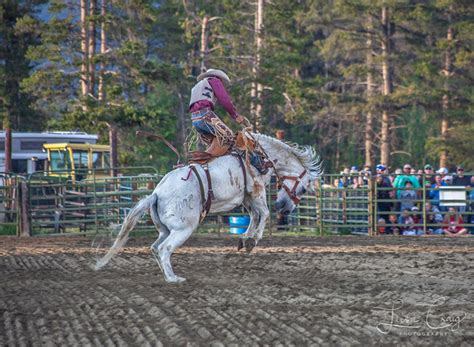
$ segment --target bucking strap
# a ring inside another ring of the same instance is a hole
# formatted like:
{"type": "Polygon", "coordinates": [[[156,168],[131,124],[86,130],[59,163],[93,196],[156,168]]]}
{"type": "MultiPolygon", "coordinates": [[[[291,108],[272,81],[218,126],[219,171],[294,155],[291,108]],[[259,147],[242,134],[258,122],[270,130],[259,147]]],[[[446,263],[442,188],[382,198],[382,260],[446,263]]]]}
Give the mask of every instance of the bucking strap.
{"type": "Polygon", "coordinates": [[[200,189],[202,205],[202,209],[201,213],[200,220],[201,221],[206,217],[209,212],[211,207],[212,199],[214,199],[210,174],[207,166],[203,167],[205,171],[207,180],[208,180],[208,190],[207,199],[205,195],[204,186],[202,180],[195,165],[190,165],[190,169],[194,172],[198,180],[199,185],[200,189]]]}

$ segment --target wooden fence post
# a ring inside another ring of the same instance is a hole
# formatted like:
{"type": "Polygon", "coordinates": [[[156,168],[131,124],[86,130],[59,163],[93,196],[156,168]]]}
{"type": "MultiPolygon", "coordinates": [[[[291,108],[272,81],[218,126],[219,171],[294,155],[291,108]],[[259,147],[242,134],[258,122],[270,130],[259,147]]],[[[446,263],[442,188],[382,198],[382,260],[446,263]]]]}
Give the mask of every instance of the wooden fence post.
{"type": "Polygon", "coordinates": [[[20,215],[20,221],[19,226],[20,224],[19,236],[23,237],[27,237],[31,236],[31,232],[29,216],[29,195],[28,186],[25,181],[21,181],[19,188],[20,207],[19,211],[20,215]]]}

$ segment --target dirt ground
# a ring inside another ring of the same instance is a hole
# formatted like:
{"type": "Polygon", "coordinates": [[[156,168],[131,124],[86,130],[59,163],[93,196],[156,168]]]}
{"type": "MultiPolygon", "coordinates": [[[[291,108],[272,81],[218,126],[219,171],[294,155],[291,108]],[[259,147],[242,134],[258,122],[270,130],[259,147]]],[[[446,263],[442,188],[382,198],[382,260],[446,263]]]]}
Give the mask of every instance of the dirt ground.
{"type": "Polygon", "coordinates": [[[134,238],[103,270],[96,272],[91,267],[103,250],[96,250],[97,239],[83,237],[29,238],[0,237],[0,346],[80,345],[85,346],[135,346],[310,345],[392,345],[399,342],[405,345],[474,346],[474,270],[474,238],[378,237],[333,236],[329,237],[266,237],[251,254],[236,251],[236,239],[229,236],[193,236],[173,257],[175,272],[189,280],[183,284],[175,285],[166,284],[149,251],[152,238],[134,238]]]}

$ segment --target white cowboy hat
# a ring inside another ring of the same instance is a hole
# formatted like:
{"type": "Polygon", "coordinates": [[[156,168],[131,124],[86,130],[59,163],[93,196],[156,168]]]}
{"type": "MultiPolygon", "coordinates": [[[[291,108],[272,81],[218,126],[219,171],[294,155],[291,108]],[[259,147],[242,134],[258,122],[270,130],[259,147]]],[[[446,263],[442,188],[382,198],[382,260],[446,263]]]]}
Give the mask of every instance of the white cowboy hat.
{"type": "Polygon", "coordinates": [[[210,77],[218,77],[223,82],[227,85],[230,84],[230,79],[226,73],[224,71],[216,69],[208,69],[206,72],[202,73],[197,77],[197,81],[200,81],[205,78],[210,77]]]}

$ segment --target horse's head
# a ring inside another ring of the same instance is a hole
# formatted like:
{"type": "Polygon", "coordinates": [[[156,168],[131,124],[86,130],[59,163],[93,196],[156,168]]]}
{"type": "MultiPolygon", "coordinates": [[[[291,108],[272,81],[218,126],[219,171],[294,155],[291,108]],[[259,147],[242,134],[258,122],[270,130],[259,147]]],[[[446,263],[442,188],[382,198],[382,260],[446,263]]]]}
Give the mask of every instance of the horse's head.
{"type": "Polygon", "coordinates": [[[303,195],[308,191],[314,191],[314,182],[322,173],[322,162],[319,156],[313,147],[309,146],[302,147],[295,144],[289,144],[267,136],[259,134],[255,134],[259,142],[265,150],[270,158],[275,162],[275,172],[278,182],[277,184],[279,189],[277,194],[275,206],[278,213],[287,214],[292,212],[300,201],[303,195]]]}

